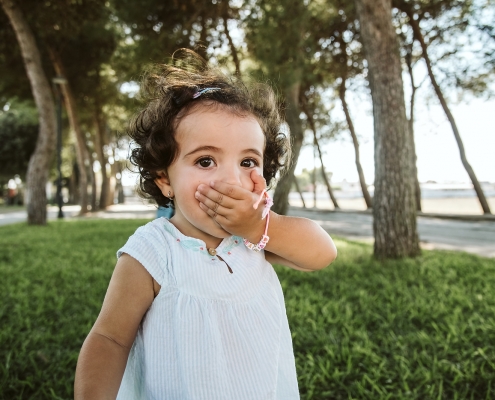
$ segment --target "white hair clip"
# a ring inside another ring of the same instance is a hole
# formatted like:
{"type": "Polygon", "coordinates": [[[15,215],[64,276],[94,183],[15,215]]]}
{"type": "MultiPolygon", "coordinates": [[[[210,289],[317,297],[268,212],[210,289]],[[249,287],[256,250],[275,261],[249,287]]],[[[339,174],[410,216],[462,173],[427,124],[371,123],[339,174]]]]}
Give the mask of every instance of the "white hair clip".
{"type": "Polygon", "coordinates": [[[206,88],[196,92],[192,97],[192,99],[195,99],[206,93],[213,91],[221,90],[222,89],[217,87],[213,87],[211,88],[206,88]]]}

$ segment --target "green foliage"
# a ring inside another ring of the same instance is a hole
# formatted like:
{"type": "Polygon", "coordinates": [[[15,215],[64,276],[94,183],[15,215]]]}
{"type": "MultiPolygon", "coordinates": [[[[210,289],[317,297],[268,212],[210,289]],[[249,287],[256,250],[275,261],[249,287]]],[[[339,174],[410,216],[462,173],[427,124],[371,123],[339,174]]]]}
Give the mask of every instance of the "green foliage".
{"type": "Polygon", "coordinates": [[[248,48],[256,60],[261,63],[264,73],[269,77],[277,80],[278,85],[283,88],[301,80],[303,69],[312,56],[307,52],[313,50],[308,48],[311,39],[308,34],[310,13],[302,0],[285,0],[281,1],[265,0],[251,2],[250,14],[246,20],[246,36],[248,48]]]}
{"type": "MultiPolygon", "coordinates": [[[[305,399],[486,399],[493,397],[495,374],[495,348],[493,344],[495,295],[492,289],[495,284],[495,261],[461,253],[429,252],[414,260],[399,260],[381,264],[371,258],[371,245],[336,240],[340,256],[332,266],[322,271],[307,274],[280,267],[276,268],[284,291],[295,351],[301,396],[305,399]]],[[[115,261],[115,252],[144,220],[84,220],[56,222],[44,227],[13,225],[0,228],[0,373],[1,399],[71,399],[75,366],[79,350],[99,311],[115,261]]]]}
{"type": "Polygon", "coordinates": [[[166,2],[159,0],[145,0],[138,2],[130,0],[113,0],[113,5],[118,23],[122,25],[127,34],[128,52],[135,62],[134,77],[141,73],[141,65],[153,62],[162,63],[167,61],[174,51],[180,48],[187,48],[194,49],[206,59],[213,47],[221,45],[221,43],[214,43],[220,17],[224,9],[230,7],[227,0],[190,0],[178,2],[166,2]]]}
{"type": "Polygon", "coordinates": [[[6,179],[11,178],[16,174],[24,177],[27,170],[29,159],[34,150],[38,134],[38,117],[37,112],[33,105],[26,103],[15,103],[10,105],[9,111],[0,111],[0,179],[6,179]]]}
{"type": "MultiPolygon", "coordinates": [[[[61,51],[74,45],[73,39],[81,35],[84,30],[93,30],[95,35],[100,32],[94,31],[95,23],[103,20],[104,25],[108,20],[108,9],[103,2],[96,0],[83,0],[62,2],[55,1],[24,0],[18,3],[36,39],[39,50],[42,56],[43,67],[48,79],[55,75],[47,52],[48,47],[61,51]]],[[[32,93],[20,53],[19,46],[11,26],[3,10],[0,14],[0,70],[2,78],[0,80],[0,102],[4,102],[10,98],[16,96],[22,99],[32,99],[32,93]]],[[[87,64],[87,55],[79,53],[73,59],[79,66],[87,64]]],[[[102,46],[101,40],[92,47],[92,52],[98,52],[102,46]]],[[[79,50],[76,43],[75,51],[79,50]]]]}

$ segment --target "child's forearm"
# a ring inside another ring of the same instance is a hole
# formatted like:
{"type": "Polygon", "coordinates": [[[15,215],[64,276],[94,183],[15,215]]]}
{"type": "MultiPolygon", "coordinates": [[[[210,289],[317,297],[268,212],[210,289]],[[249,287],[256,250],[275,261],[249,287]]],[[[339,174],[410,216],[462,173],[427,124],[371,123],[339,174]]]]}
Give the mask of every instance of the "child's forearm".
{"type": "Polygon", "coordinates": [[[125,368],[129,352],[129,349],[117,343],[110,338],[92,331],[86,339],[82,347],[78,360],[75,379],[74,392],[74,400],[81,400],[90,399],[92,400],[115,399],[117,395],[125,368]]]}
{"type": "Polygon", "coordinates": [[[337,250],[330,236],[315,222],[311,220],[303,218],[283,216],[270,212],[270,220],[268,232],[270,239],[266,247],[266,250],[283,259],[288,261],[300,269],[307,270],[318,270],[324,268],[334,261],[337,255],[337,250]]]}

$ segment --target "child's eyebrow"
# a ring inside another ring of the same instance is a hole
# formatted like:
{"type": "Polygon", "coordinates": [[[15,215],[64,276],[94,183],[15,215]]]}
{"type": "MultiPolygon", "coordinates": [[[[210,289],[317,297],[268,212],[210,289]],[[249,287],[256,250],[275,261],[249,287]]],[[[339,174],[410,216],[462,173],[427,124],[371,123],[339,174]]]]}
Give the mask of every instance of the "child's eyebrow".
{"type": "Polygon", "coordinates": [[[208,151],[217,152],[221,152],[221,149],[218,148],[213,146],[201,146],[184,155],[184,158],[201,151],[208,151]]]}
{"type": "Polygon", "coordinates": [[[262,154],[257,150],[252,148],[251,149],[247,149],[242,152],[243,153],[253,153],[262,158],[263,158],[262,154]]]}
{"type": "MultiPolygon", "coordinates": [[[[185,158],[198,152],[205,151],[218,152],[222,152],[222,149],[218,148],[214,146],[201,146],[184,155],[184,159],[185,158]]],[[[244,153],[253,153],[262,158],[263,157],[261,153],[257,150],[253,148],[249,148],[251,149],[246,149],[241,152],[244,153]]]]}

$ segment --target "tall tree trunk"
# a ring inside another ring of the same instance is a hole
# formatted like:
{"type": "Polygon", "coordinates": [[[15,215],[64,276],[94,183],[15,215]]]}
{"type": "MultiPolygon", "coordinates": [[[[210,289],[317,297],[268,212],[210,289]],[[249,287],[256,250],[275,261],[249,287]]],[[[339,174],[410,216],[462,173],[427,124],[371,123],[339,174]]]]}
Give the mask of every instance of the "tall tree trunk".
{"type": "Polygon", "coordinates": [[[114,203],[115,194],[117,187],[117,183],[116,174],[118,171],[117,162],[114,161],[114,163],[109,165],[112,167],[110,169],[111,171],[109,179],[109,189],[107,201],[107,206],[115,204],[114,203]]]}
{"type": "Polygon", "coordinates": [[[201,13],[201,29],[199,41],[197,46],[195,50],[204,60],[208,60],[207,47],[208,49],[207,37],[207,33],[206,14],[203,10],[201,13]]]}
{"type": "Polygon", "coordinates": [[[401,64],[396,34],[392,22],[391,2],[387,0],[355,0],[356,7],[361,29],[361,36],[368,65],[370,86],[373,105],[375,140],[375,192],[373,201],[374,254],[379,259],[415,256],[420,253],[416,221],[416,207],[414,195],[408,126],[405,109],[401,64]]]}
{"type": "MultiPolygon", "coordinates": [[[[80,125],[76,102],[70,86],[70,82],[66,81],[68,83],[60,85],[61,87],[71,129],[74,133],[76,140],[76,158],[79,165],[79,180],[80,202],[81,209],[79,214],[83,215],[88,212],[88,168],[91,164],[89,158],[89,154],[87,150],[85,138],[80,125]]],[[[51,60],[57,75],[66,79],[67,77],[63,63],[58,53],[50,47],[49,52],[51,60]]]]}
{"type": "Polygon", "coordinates": [[[238,56],[238,53],[229,31],[228,26],[228,2],[225,2],[225,9],[223,17],[224,32],[227,38],[229,45],[231,53],[235,67],[235,74],[239,77],[241,76],[240,63],[238,56]]]}
{"type": "Polygon", "coordinates": [[[77,200],[77,192],[76,194],[77,188],[77,173],[78,175],[76,163],[73,163],[72,168],[72,172],[69,178],[68,188],[69,190],[69,203],[72,204],[76,204],[77,200]]]}
{"type": "Polygon", "coordinates": [[[89,184],[90,182],[91,188],[91,195],[90,199],[91,209],[93,211],[97,210],[97,191],[96,178],[95,173],[93,168],[94,164],[94,156],[87,146],[86,145],[86,150],[89,155],[90,153],[90,164],[88,170],[89,184]]]}
{"type": "Polygon", "coordinates": [[[342,73],[342,80],[339,89],[339,95],[347,123],[352,139],[354,147],[355,153],[355,162],[363,195],[366,205],[368,209],[372,208],[372,199],[369,193],[365,179],[363,170],[360,161],[359,144],[352,120],[345,97],[346,89],[346,75],[342,73]]]}
{"type": "Polygon", "coordinates": [[[322,153],[317,136],[315,123],[312,115],[309,111],[307,107],[305,102],[302,102],[301,107],[306,116],[314,137],[314,144],[318,152],[321,165],[322,176],[328,192],[330,198],[333,204],[335,209],[339,209],[340,208],[337,201],[335,197],[326,173],[324,166],[322,153]]]}
{"type": "Polygon", "coordinates": [[[316,162],[316,146],[314,142],[313,151],[313,160],[314,166],[312,175],[313,191],[313,208],[317,208],[317,186],[316,169],[317,171],[316,162]]]}
{"type": "Polygon", "coordinates": [[[274,203],[273,210],[277,213],[283,215],[287,214],[288,204],[288,198],[292,183],[295,170],[303,141],[304,134],[301,121],[299,115],[300,114],[299,101],[300,82],[296,82],[286,88],[285,92],[286,102],[286,120],[289,126],[291,134],[291,161],[292,161],[277,184],[274,195],[274,203]]]}
{"type": "Polygon", "coordinates": [[[94,155],[91,155],[91,211],[94,212],[99,209],[98,208],[98,190],[96,186],[96,175],[94,170],[93,169],[94,161],[95,163],[94,155]]]}
{"type": "Polygon", "coordinates": [[[435,92],[448,119],[455,137],[459,150],[461,161],[472,182],[475,191],[477,195],[484,214],[491,214],[490,208],[479,182],[473,169],[467,159],[463,143],[454,118],[447,104],[446,100],[434,75],[428,53],[426,44],[418,22],[414,17],[412,9],[407,5],[404,10],[408,16],[410,26],[412,27],[415,39],[419,40],[422,50],[422,56],[425,61],[429,77],[435,92]]]}
{"type": "MultiPolygon", "coordinates": [[[[72,171],[72,173],[74,177],[74,189],[73,204],[79,204],[80,202],[80,194],[78,189],[79,177],[79,172],[80,168],[76,161],[74,161],[72,171]]],[[[75,153],[75,148],[73,150],[75,153]]]]}
{"type": "Polygon", "coordinates": [[[418,177],[417,164],[417,157],[415,145],[414,124],[414,114],[415,98],[417,87],[415,84],[412,66],[412,45],[406,55],[406,63],[408,67],[411,85],[410,111],[409,126],[409,131],[411,143],[411,151],[413,174],[414,183],[415,191],[416,207],[417,211],[422,211],[421,200],[421,190],[418,177]]]}
{"type": "Polygon", "coordinates": [[[117,173],[121,177],[117,179],[116,187],[117,193],[118,191],[117,199],[117,203],[122,205],[125,201],[125,197],[122,182],[122,164],[119,160],[119,162],[116,162],[116,169],[117,173]]]}
{"type": "Polygon", "coordinates": [[[109,204],[109,179],[107,171],[107,160],[104,153],[104,147],[107,143],[105,132],[106,131],[105,122],[98,100],[95,105],[94,120],[96,130],[95,137],[95,151],[99,163],[101,167],[101,174],[102,178],[100,194],[99,205],[99,209],[106,209],[109,204]]]}
{"type": "Polygon", "coordinates": [[[321,164],[321,170],[323,179],[330,197],[334,206],[334,209],[340,209],[336,198],[334,195],[332,187],[331,189],[331,184],[326,173],[325,168],[323,162],[322,152],[318,140],[315,134],[314,141],[315,139],[315,143],[319,156],[319,157],[321,164]]]}
{"type": "Polygon", "coordinates": [[[50,85],[42,66],[41,57],[33,34],[22,12],[14,0],[0,0],[0,3],[6,14],[15,32],[21,51],[24,63],[37,109],[39,113],[39,131],[35,149],[30,159],[26,176],[27,184],[27,202],[28,224],[39,225],[45,225],[47,218],[47,206],[46,187],[52,159],[56,145],[56,130],[55,105],[50,85]]]}
{"type": "Polygon", "coordinates": [[[300,196],[303,206],[303,208],[306,208],[306,206],[304,198],[301,190],[296,176],[294,174],[294,182],[296,189],[300,196]]]}

